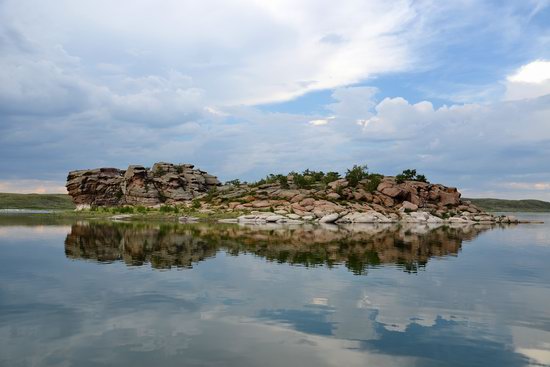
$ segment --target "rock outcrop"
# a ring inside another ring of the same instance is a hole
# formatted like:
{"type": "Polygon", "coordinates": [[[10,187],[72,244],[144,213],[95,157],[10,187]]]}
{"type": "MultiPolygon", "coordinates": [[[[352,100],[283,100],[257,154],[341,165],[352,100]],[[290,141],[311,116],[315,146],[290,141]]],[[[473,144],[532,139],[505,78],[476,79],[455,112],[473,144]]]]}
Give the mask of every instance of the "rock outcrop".
{"type": "Polygon", "coordinates": [[[140,205],[149,207],[169,205],[190,207],[190,200],[201,199],[193,204],[194,208],[206,212],[236,212],[233,222],[254,223],[299,223],[308,222],[331,223],[388,223],[397,222],[420,223],[473,223],[518,222],[515,218],[488,214],[468,201],[462,200],[460,192],[456,188],[414,180],[401,181],[391,176],[377,176],[373,182],[366,178],[352,185],[345,179],[337,179],[331,182],[312,181],[307,185],[296,183],[292,174],[263,184],[234,184],[221,186],[217,178],[188,164],[177,165],[166,163],[157,163],[150,169],[140,166],[129,166],[127,170],[108,168],[69,172],[67,188],[75,203],[79,209],[97,206],[133,206],[140,205]]]}
{"type": "Polygon", "coordinates": [[[463,223],[516,222],[514,218],[494,216],[485,212],[468,201],[462,200],[460,192],[455,188],[442,185],[416,181],[398,182],[395,177],[387,176],[381,179],[379,185],[373,185],[367,178],[353,188],[346,179],[339,179],[327,184],[315,184],[306,189],[297,187],[289,175],[285,187],[279,183],[269,183],[257,186],[245,185],[228,185],[220,187],[208,202],[203,203],[203,208],[231,211],[248,212],[232,220],[244,223],[294,223],[302,221],[317,221],[321,223],[386,223],[397,222],[420,223],[437,223],[450,222],[463,223]]]}
{"type": "Polygon", "coordinates": [[[100,206],[111,206],[132,205],[155,206],[164,204],[173,205],[185,202],[201,196],[220,185],[216,177],[198,169],[191,164],[182,164],[178,165],[160,162],[155,164],[149,169],[142,166],[134,165],[129,166],[127,170],[122,170],[114,168],[101,168],[97,169],[72,171],[68,174],[66,187],[78,209],[100,206]]]}

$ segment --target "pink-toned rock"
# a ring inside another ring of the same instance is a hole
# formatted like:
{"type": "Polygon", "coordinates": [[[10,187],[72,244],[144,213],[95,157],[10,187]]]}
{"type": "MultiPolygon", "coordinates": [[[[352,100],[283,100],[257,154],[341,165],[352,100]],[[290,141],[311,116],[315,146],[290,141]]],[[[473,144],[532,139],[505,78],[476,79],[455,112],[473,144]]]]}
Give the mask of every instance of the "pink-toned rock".
{"type": "Polygon", "coordinates": [[[241,204],[240,203],[240,202],[230,202],[229,204],[228,202],[228,206],[230,209],[234,209],[241,204]]]}
{"type": "Polygon", "coordinates": [[[440,204],[445,206],[450,205],[458,205],[460,202],[460,193],[457,191],[453,192],[440,192],[439,196],[439,200],[440,204]]]}
{"type": "Polygon", "coordinates": [[[300,205],[304,207],[311,205],[313,205],[315,203],[315,199],[311,198],[306,198],[301,201],[300,200],[300,205]]]}
{"type": "Polygon", "coordinates": [[[394,205],[394,201],[391,197],[384,195],[379,195],[379,197],[381,201],[385,207],[391,207],[394,205]]]}
{"type": "Polygon", "coordinates": [[[292,203],[297,203],[304,199],[305,197],[305,195],[301,194],[297,194],[299,195],[295,195],[290,201],[292,203]]]}
{"type": "Polygon", "coordinates": [[[377,190],[378,191],[382,192],[385,189],[390,188],[394,186],[394,183],[390,181],[384,180],[378,185],[377,190]]]}
{"type": "Polygon", "coordinates": [[[294,211],[299,210],[303,212],[305,212],[306,211],[304,207],[303,207],[298,203],[293,203],[292,202],[291,207],[294,211]]]}
{"type": "Polygon", "coordinates": [[[256,200],[256,198],[255,197],[251,195],[247,195],[242,198],[243,201],[248,202],[252,202],[256,200]]]}
{"type": "Polygon", "coordinates": [[[395,198],[399,196],[403,193],[403,190],[397,187],[393,186],[394,187],[385,187],[381,190],[378,191],[382,192],[385,196],[386,195],[392,198],[395,198]]]}
{"type": "Polygon", "coordinates": [[[251,203],[253,208],[266,208],[271,206],[271,205],[269,201],[261,200],[263,201],[255,201],[251,203]]]}
{"type": "Polygon", "coordinates": [[[415,194],[411,194],[410,197],[410,202],[415,205],[419,207],[421,207],[423,206],[423,202],[421,198],[417,195],[415,194]]]}
{"type": "Polygon", "coordinates": [[[359,201],[364,201],[366,198],[366,194],[367,194],[363,189],[359,189],[354,192],[353,191],[353,196],[354,200],[359,201]]]}
{"type": "Polygon", "coordinates": [[[334,190],[336,190],[341,187],[347,187],[349,184],[347,180],[345,179],[340,179],[329,183],[327,186],[334,190]]]}
{"type": "Polygon", "coordinates": [[[402,209],[405,210],[415,211],[418,210],[418,206],[408,201],[404,201],[401,206],[402,209]]]}
{"type": "Polygon", "coordinates": [[[289,200],[299,195],[299,191],[297,190],[279,190],[274,193],[278,197],[289,200]]]}

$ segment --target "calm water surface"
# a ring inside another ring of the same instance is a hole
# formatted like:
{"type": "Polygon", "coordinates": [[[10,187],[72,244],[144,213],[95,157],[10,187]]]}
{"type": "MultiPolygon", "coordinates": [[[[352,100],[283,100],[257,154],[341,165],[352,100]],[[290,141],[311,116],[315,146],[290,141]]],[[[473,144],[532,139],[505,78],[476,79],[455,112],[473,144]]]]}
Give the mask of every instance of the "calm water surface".
{"type": "Polygon", "coordinates": [[[372,226],[301,228],[109,223],[93,222],[53,222],[42,216],[0,216],[0,366],[430,366],[550,366],[550,214],[523,215],[547,223],[505,227],[420,227],[372,226]]]}

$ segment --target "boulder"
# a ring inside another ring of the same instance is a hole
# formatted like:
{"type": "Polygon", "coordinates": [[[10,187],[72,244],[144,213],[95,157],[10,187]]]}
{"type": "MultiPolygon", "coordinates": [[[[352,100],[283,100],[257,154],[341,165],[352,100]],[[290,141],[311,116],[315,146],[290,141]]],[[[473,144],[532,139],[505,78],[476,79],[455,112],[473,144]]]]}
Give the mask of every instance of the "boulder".
{"type": "Polygon", "coordinates": [[[385,195],[386,195],[391,198],[396,198],[401,195],[403,194],[403,190],[397,187],[385,187],[381,190],[378,190],[385,195]]]}
{"type": "Polygon", "coordinates": [[[339,217],[340,216],[336,213],[332,213],[330,214],[325,215],[318,221],[321,223],[332,223],[336,221],[339,217]]]}
{"type": "Polygon", "coordinates": [[[347,180],[345,179],[339,179],[329,183],[328,184],[327,186],[334,190],[336,190],[339,188],[343,188],[348,186],[349,184],[347,180]]]}
{"type": "Polygon", "coordinates": [[[412,203],[408,201],[404,201],[401,206],[400,210],[402,209],[403,211],[407,210],[411,211],[415,211],[418,210],[418,206],[417,205],[412,203]]]}

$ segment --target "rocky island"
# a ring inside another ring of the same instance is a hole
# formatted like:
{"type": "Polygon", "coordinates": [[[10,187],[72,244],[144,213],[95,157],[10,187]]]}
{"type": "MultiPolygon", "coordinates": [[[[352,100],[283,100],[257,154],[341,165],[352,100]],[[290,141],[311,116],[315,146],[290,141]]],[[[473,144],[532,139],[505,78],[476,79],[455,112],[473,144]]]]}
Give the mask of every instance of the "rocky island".
{"type": "MultiPolygon", "coordinates": [[[[417,175],[415,170],[406,170],[395,176],[385,176],[368,172],[366,166],[355,166],[342,177],[336,172],[325,173],[307,170],[301,173],[292,172],[287,175],[270,175],[256,183],[244,183],[234,180],[222,185],[216,177],[196,168],[191,164],[175,164],[160,162],[149,168],[133,165],[126,170],[107,168],[73,171],[69,173],[66,186],[78,210],[100,207],[123,207],[191,209],[200,212],[221,212],[234,214],[233,218],[223,220],[227,222],[258,223],[280,223],[297,224],[307,222],[334,223],[389,223],[393,222],[458,223],[503,223],[518,222],[515,218],[508,216],[496,216],[485,212],[470,202],[461,199],[461,194],[456,188],[428,182],[423,175],[417,175]]],[[[194,220],[190,216],[181,220],[194,220]]]]}

